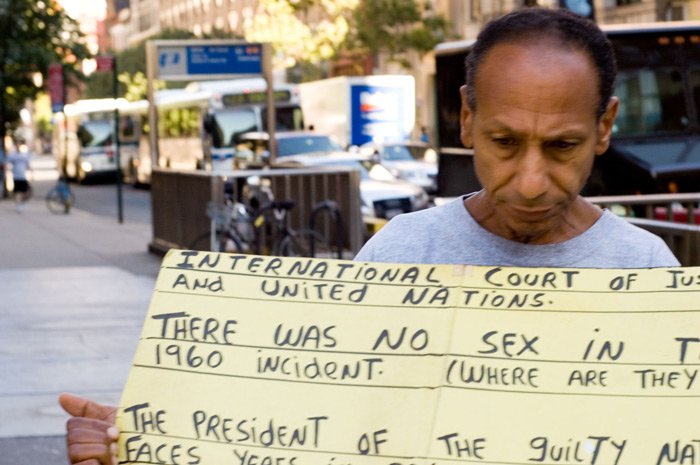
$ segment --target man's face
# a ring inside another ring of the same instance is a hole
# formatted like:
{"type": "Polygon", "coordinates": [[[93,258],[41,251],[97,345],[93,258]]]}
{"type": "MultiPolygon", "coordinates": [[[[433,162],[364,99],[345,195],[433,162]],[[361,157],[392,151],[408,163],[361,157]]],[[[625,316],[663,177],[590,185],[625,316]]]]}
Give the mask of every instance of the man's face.
{"type": "Polygon", "coordinates": [[[590,58],[582,52],[564,48],[549,42],[524,44],[504,43],[491,48],[481,65],[475,80],[476,108],[473,112],[466,106],[466,98],[463,91],[462,128],[461,138],[465,146],[474,146],[476,173],[484,188],[481,197],[487,207],[482,216],[487,218],[490,230],[504,237],[522,242],[541,243],[557,242],[557,235],[566,225],[573,213],[572,207],[589,176],[595,156],[604,152],[607,148],[617,105],[615,98],[600,121],[595,114],[599,102],[598,75],[590,58]]]}

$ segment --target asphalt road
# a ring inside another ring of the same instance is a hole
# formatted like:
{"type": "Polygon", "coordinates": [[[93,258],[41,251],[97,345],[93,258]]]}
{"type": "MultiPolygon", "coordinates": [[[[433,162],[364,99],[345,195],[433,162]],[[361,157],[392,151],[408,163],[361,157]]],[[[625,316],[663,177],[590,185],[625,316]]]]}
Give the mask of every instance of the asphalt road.
{"type": "MultiPolygon", "coordinates": [[[[71,183],[70,186],[74,194],[75,200],[74,208],[88,212],[95,215],[112,218],[118,221],[118,204],[117,187],[115,183],[99,182],[93,182],[88,184],[82,184],[71,183]]],[[[122,209],[123,221],[147,224],[151,224],[151,198],[149,189],[137,188],[124,184],[122,188],[122,209]]],[[[51,179],[42,179],[34,182],[33,186],[35,198],[42,198],[55,181],[51,179]]]]}

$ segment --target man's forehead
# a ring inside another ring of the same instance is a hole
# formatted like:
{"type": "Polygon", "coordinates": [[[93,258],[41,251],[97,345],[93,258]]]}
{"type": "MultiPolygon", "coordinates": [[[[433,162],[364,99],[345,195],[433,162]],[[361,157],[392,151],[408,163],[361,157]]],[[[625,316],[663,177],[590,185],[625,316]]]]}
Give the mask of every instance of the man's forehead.
{"type": "Polygon", "coordinates": [[[509,43],[496,45],[484,59],[475,80],[475,87],[477,104],[475,111],[481,114],[484,104],[488,106],[488,119],[505,113],[525,115],[536,113],[544,118],[548,115],[565,119],[572,118],[577,119],[580,114],[595,115],[600,96],[598,86],[597,72],[592,62],[584,52],[561,47],[545,42],[534,44],[519,44],[509,43]]]}
{"type": "Polygon", "coordinates": [[[507,62],[501,61],[498,65],[500,72],[508,72],[514,62],[509,60],[525,61],[532,68],[552,66],[563,61],[572,62],[580,62],[582,66],[588,66],[591,72],[596,72],[594,63],[590,56],[585,50],[554,38],[536,38],[524,37],[522,41],[511,40],[496,44],[486,53],[479,68],[481,71],[490,61],[509,59],[507,62]]]}

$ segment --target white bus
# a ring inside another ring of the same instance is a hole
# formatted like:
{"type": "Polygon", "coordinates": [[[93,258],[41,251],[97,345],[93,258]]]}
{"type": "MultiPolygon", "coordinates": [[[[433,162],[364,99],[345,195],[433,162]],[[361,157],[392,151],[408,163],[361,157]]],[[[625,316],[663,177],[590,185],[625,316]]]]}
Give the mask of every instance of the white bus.
{"type": "Polygon", "coordinates": [[[116,176],[116,164],[114,130],[114,111],[116,106],[119,111],[120,157],[122,170],[128,169],[129,160],[139,157],[138,153],[142,148],[142,116],[147,110],[147,102],[128,102],[124,99],[88,99],[66,105],[64,109],[65,120],[59,131],[55,132],[54,146],[56,147],[57,165],[61,173],[80,182],[92,177],[101,177],[116,176]]]}
{"type": "MultiPolygon", "coordinates": [[[[214,171],[228,171],[234,169],[233,161],[237,138],[240,134],[256,131],[267,131],[266,82],[261,78],[193,82],[184,89],[158,91],[155,96],[159,125],[158,142],[159,165],[179,169],[204,169],[214,171]]],[[[303,121],[298,86],[294,84],[274,84],[276,119],[276,130],[281,131],[303,130],[303,121]]],[[[134,181],[141,183],[150,183],[151,157],[140,151],[140,158],[130,161],[130,172],[134,174],[134,181]]],[[[148,128],[145,124],[142,134],[147,134],[148,128]]]]}
{"type": "MultiPolygon", "coordinates": [[[[193,82],[184,89],[159,90],[155,97],[158,114],[158,143],[159,165],[179,169],[203,169],[215,171],[232,171],[237,136],[242,133],[267,130],[266,83],[262,78],[193,82]]],[[[82,100],[66,106],[65,110],[68,120],[68,132],[57,134],[55,143],[58,148],[58,167],[70,178],[81,181],[90,176],[114,174],[116,170],[113,135],[115,99],[82,100]]],[[[120,155],[122,171],[125,181],[137,184],[150,184],[152,161],[149,139],[148,103],[145,99],[134,103],[119,98],[116,102],[120,113],[120,155]]],[[[294,84],[274,84],[276,108],[276,131],[303,130],[303,121],[298,86],[294,84]]]]}

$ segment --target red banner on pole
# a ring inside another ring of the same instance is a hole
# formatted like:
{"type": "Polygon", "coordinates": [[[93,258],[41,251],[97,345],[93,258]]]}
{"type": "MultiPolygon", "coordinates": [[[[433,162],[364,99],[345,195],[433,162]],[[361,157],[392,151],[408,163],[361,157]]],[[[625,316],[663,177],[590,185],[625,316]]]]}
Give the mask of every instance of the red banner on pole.
{"type": "Polygon", "coordinates": [[[114,57],[109,55],[104,55],[102,56],[98,56],[95,58],[96,62],[96,71],[114,71],[114,57]]]}
{"type": "Polygon", "coordinates": [[[64,88],[63,69],[63,65],[59,63],[48,65],[48,91],[51,99],[52,109],[54,113],[63,111],[64,101],[64,88]]]}

